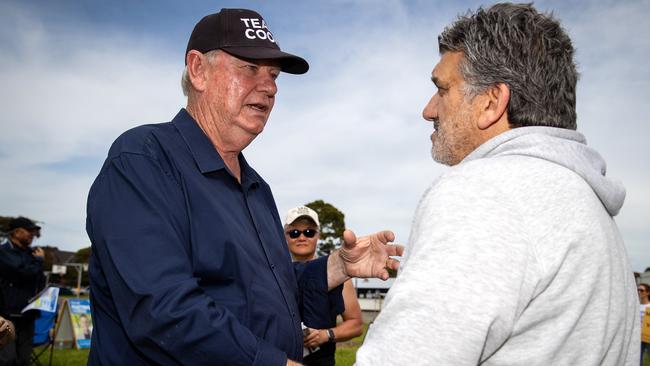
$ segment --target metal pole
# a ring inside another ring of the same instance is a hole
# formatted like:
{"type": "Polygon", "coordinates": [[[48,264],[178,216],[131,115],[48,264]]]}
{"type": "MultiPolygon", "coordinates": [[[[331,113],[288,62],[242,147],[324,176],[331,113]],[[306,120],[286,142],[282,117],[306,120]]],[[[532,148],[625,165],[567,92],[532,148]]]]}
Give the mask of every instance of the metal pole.
{"type": "Polygon", "coordinates": [[[81,283],[82,278],[83,264],[79,263],[65,263],[66,266],[70,266],[74,267],[77,272],[78,272],[77,289],[76,297],[78,298],[80,297],[80,293],[81,283]]]}
{"type": "Polygon", "coordinates": [[[80,288],[82,276],[82,267],[81,265],[77,265],[76,268],[78,273],[77,290],[77,298],[81,297],[80,296],[80,288]]]}

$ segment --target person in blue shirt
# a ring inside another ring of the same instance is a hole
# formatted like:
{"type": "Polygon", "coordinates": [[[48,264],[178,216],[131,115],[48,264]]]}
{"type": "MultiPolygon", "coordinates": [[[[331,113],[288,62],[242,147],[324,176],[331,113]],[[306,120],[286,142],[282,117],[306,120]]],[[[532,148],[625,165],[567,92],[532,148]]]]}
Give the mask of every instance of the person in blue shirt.
{"type": "MultiPolygon", "coordinates": [[[[306,348],[304,355],[303,364],[310,366],[335,366],[335,359],[336,343],[349,340],[362,334],[362,312],[351,280],[346,280],[342,290],[343,302],[339,301],[338,294],[333,291],[322,298],[312,299],[305,299],[302,311],[302,320],[306,327],[303,344],[306,348]],[[341,322],[337,324],[337,318],[340,314],[341,322]]],[[[299,206],[289,210],[286,215],[284,223],[284,229],[288,247],[294,261],[304,262],[316,259],[317,244],[320,237],[320,224],[318,213],[306,206],[299,206]]]]}
{"type": "Polygon", "coordinates": [[[187,46],[182,86],[188,103],[170,122],[137,127],[121,135],[112,145],[105,162],[89,193],[87,208],[87,231],[92,244],[90,263],[91,303],[93,315],[92,346],[88,364],[96,365],[293,365],[302,358],[302,338],[300,313],[303,301],[335,289],[351,276],[388,278],[387,268],[397,269],[399,263],[389,256],[401,255],[403,247],[386,244],[395,238],[388,230],[357,239],[351,231],[346,232],[344,246],[332,255],[304,264],[292,265],[277,208],[269,186],[249,165],[241,152],[263,129],[275,102],[276,80],[281,71],[297,74],[305,73],[309,66],[304,59],[281,51],[265,20],[256,12],[243,9],[223,9],[218,13],[206,16],[195,26],[187,46]]]}
{"type": "Polygon", "coordinates": [[[38,293],[45,285],[45,277],[43,273],[44,249],[31,246],[34,239],[40,236],[41,227],[31,220],[24,217],[11,218],[8,224],[8,239],[0,245],[0,316],[5,318],[13,324],[14,334],[14,340],[4,347],[0,347],[0,366],[9,365],[29,365],[32,348],[32,340],[34,333],[34,324],[35,316],[34,312],[21,313],[22,309],[29,304],[30,299],[38,293]]]}

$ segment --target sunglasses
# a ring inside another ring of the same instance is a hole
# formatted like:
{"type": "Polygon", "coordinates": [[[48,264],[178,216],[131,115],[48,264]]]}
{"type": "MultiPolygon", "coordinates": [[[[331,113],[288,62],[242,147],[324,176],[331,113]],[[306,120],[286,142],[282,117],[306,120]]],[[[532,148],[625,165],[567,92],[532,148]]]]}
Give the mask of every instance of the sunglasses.
{"type": "Polygon", "coordinates": [[[646,290],[642,288],[638,288],[637,291],[640,292],[646,292],[646,290]]]}
{"type": "Polygon", "coordinates": [[[298,229],[294,229],[289,231],[288,230],[287,234],[290,238],[294,239],[298,238],[301,234],[308,238],[312,238],[316,235],[317,231],[318,230],[312,229],[307,229],[303,231],[297,230],[298,229]]]}

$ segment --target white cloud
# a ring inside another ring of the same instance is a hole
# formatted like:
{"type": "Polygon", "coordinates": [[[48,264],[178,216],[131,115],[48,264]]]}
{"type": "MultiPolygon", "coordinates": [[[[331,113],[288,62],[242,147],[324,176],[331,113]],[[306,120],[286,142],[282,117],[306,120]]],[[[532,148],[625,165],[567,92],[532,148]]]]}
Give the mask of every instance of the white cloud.
{"type": "Polygon", "coordinates": [[[171,119],[183,102],[180,86],[180,70],[177,65],[160,61],[170,58],[153,48],[155,41],[145,42],[119,34],[93,34],[92,29],[81,33],[73,26],[67,29],[58,29],[56,33],[22,12],[20,8],[4,6],[5,18],[19,18],[20,31],[12,31],[14,43],[4,43],[2,47],[10,48],[16,45],[25,45],[19,52],[0,51],[0,100],[8,101],[3,107],[2,133],[0,137],[0,165],[1,177],[0,200],[3,204],[3,215],[25,215],[43,221],[45,225],[40,244],[56,245],[66,249],[76,249],[89,245],[84,229],[86,195],[92,181],[99,170],[111,142],[123,131],[138,124],[162,121],[171,119]],[[73,169],[56,169],[53,164],[65,167],[67,161],[79,159],[97,162],[94,166],[83,165],[81,171],[73,169]],[[62,38],[70,41],[64,44],[55,41],[62,38]]]}

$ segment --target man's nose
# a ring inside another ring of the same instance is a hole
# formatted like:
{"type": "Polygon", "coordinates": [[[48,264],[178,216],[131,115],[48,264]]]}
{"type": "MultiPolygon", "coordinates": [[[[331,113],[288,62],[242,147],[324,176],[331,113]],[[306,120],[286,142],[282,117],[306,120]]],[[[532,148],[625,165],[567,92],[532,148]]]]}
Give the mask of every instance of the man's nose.
{"type": "Polygon", "coordinates": [[[437,92],[429,101],[423,110],[422,113],[423,118],[428,121],[432,121],[438,118],[438,114],[437,107],[438,99],[437,92]]]}
{"type": "Polygon", "coordinates": [[[265,73],[264,73],[259,82],[258,86],[258,90],[262,91],[263,92],[268,96],[270,97],[274,97],[277,92],[277,86],[276,82],[274,78],[271,74],[265,73]]]}

